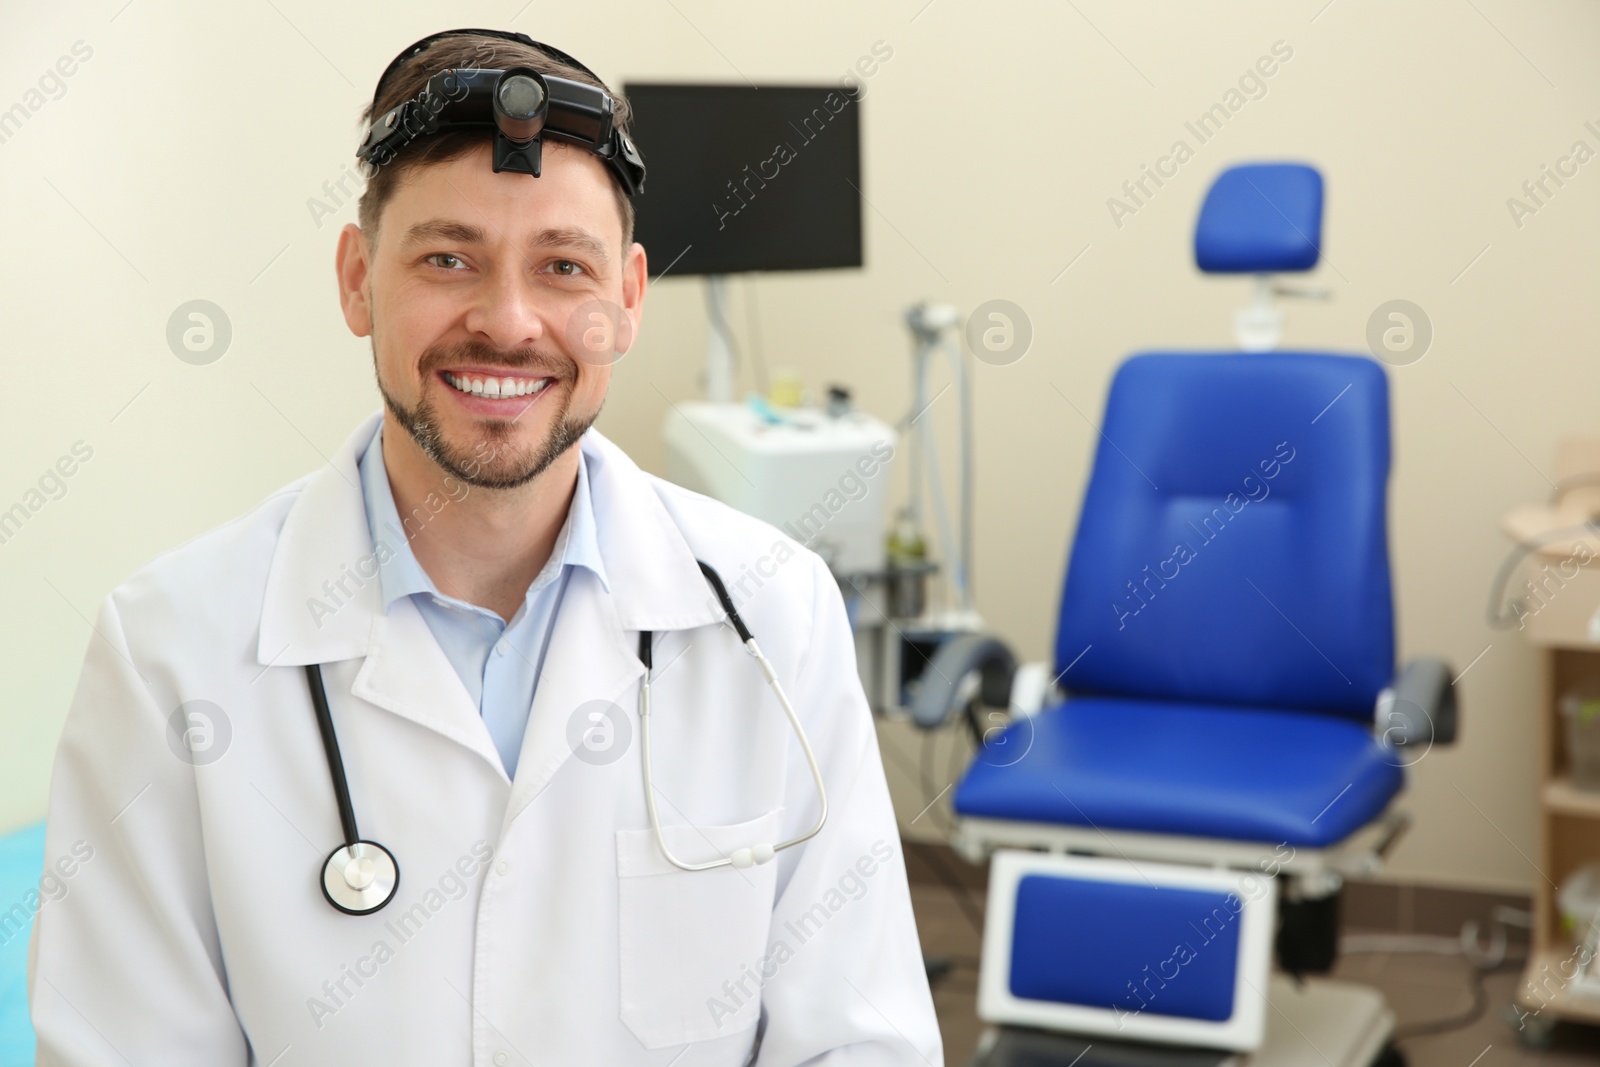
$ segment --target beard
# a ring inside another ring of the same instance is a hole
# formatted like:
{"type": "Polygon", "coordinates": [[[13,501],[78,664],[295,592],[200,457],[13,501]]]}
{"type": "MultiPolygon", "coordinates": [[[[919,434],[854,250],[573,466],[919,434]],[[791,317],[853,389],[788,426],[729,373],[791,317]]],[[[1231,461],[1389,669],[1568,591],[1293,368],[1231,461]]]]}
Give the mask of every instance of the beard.
{"type": "MultiPolygon", "coordinates": [[[[375,375],[385,405],[423,451],[441,470],[469,485],[489,489],[515,489],[537,478],[586,432],[598,416],[600,409],[586,415],[571,413],[571,387],[576,376],[569,362],[526,349],[506,354],[472,341],[452,347],[428,348],[417,366],[423,382],[420,399],[411,409],[404,406],[385,385],[381,372],[375,375]],[[519,418],[481,420],[482,434],[475,442],[450,440],[443,431],[428,387],[452,388],[439,382],[436,371],[461,363],[551,377],[545,392],[566,385],[566,394],[555,413],[552,427],[541,442],[514,450],[510,444],[519,418]]],[[[377,371],[376,336],[374,332],[374,364],[377,371]]]]}

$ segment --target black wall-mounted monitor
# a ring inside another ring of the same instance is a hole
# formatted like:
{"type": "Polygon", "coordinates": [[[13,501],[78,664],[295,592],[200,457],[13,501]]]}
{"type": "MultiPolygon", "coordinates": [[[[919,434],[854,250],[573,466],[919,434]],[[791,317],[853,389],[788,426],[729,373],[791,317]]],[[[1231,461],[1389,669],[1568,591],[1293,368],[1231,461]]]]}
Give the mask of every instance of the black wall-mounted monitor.
{"type": "Polygon", "coordinates": [[[635,113],[630,130],[648,169],[644,192],[635,198],[636,238],[647,250],[650,274],[671,276],[856,267],[863,265],[860,165],[860,102],[840,86],[765,86],[650,83],[623,86],[635,113]]]}

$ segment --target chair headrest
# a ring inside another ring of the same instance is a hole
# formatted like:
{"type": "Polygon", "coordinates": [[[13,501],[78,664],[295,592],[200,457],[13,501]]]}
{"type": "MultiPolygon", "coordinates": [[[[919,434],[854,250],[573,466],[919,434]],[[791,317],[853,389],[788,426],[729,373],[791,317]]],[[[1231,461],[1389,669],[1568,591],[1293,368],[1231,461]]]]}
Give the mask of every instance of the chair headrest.
{"type": "Polygon", "coordinates": [[[1277,163],[1240,165],[1225,170],[1212,185],[1202,207],[1195,234],[1195,257],[1200,270],[1210,273],[1270,273],[1311,270],[1319,260],[1323,206],[1323,180],[1317,169],[1305,164],[1277,163]]]}

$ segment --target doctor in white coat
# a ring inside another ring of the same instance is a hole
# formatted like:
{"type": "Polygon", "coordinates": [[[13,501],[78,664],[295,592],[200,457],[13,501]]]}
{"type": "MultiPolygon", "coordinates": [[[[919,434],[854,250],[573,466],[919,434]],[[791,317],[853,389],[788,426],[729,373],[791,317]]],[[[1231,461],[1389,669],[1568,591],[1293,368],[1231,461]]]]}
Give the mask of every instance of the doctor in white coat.
{"type": "MultiPolygon", "coordinates": [[[[625,191],[605,160],[577,145],[545,140],[541,176],[491,169],[489,134],[466,134],[419,161],[426,139],[374,177],[338,246],[337,275],[346,323],[371,341],[385,411],[366,420],[324,467],[271,495],[251,512],[150,562],[105,598],[56,755],[45,856],[68,890],[40,909],[30,949],[29,991],[40,1065],[559,1064],[652,1065],[941,1064],[943,1055],[909,901],[903,857],[839,590],[822,561],[769,526],[646,474],[590,425],[639,325],[647,272],[625,191]],[[763,863],[685,872],[667,861],[651,828],[640,763],[640,631],[653,632],[651,764],[662,831],[677,858],[697,863],[806,833],[820,809],[805,753],[761,671],[738,640],[696,561],[717,570],[798,714],[824,778],[829,814],[821,833],[763,863]],[[305,668],[319,663],[360,835],[391,850],[400,872],[393,900],[368,915],[336,911],[322,891],[323,860],[345,839],[305,668]],[[530,661],[531,694],[497,665],[507,646],[530,661]],[[593,308],[612,309],[611,351],[595,354],[593,308]],[[398,525],[373,530],[376,514],[406,515],[398,525]]],[[[437,39],[382,83],[369,118],[380,116],[446,66],[525,66],[599,84],[520,41],[457,35],[437,39]]]]}

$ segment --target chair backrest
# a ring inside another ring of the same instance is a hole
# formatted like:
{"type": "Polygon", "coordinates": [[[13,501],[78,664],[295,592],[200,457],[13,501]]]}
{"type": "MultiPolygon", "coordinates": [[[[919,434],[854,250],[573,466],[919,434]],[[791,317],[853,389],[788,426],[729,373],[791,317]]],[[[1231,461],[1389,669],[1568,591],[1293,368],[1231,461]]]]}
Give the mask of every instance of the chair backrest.
{"type": "Polygon", "coordinates": [[[1307,709],[1371,718],[1377,692],[1394,677],[1394,637],[1386,529],[1386,493],[1390,456],[1387,378],[1379,363],[1363,356],[1274,351],[1266,354],[1151,353],[1133,356],[1115,374],[1067,571],[1056,646],[1056,668],[1068,692],[1307,709]]]}

